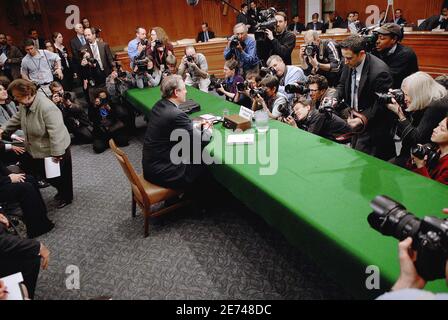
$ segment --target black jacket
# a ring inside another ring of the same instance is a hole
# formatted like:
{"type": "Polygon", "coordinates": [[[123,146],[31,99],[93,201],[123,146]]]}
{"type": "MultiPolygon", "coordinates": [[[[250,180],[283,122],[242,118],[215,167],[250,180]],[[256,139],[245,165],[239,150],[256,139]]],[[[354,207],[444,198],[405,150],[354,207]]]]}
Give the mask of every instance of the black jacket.
{"type": "MultiPolygon", "coordinates": [[[[322,33],[325,33],[326,29],[325,31],[325,25],[321,22],[317,22],[316,27],[316,31],[322,31],[322,33]]],[[[307,24],[306,29],[307,30],[314,30],[314,24],[315,23],[311,22],[307,24]]]]}
{"type": "MultiPolygon", "coordinates": [[[[114,62],[114,58],[112,54],[111,50],[108,44],[104,42],[97,41],[98,49],[103,66],[103,70],[105,78],[109,76],[115,69],[114,62]]],[[[86,49],[89,52],[91,57],[94,57],[91,47],[89,43],[86,44],[86,45],[82,47],[82,50],[86,49]]]]}
{"type": "Polygon", "coordinates": [[[334,114],[327,114],[322,113],[315,109],[311,110],[311,111],[306,119],[298,124],[300,128],[306,131],[334,141],[336,136],[344,134],[351,132],[351,128],[348,126],[347,122],[338,116],[334,114]]]}
{"type": "MultiPolygon", "coordinates": [[[[419,30],[422,31],[430,31],[437,28],[440,24],[440,19],[441,15],[436,15],[427,19],[419,26],[419,30]]],[[[444,20],[441,24],[441,29],[443,29],[448,30],[448,20],[444,20]]]]}
{"type": "MultiPolygon", "coordinates": [[[[367,54],[358,91],[358,100],[359,112],[363,114],[368,120],[368,124],[365,132],[360,134],[357,142],[356,149],[385,160],[390,160],[396,156],[395,146],[391,132],[394,119],[386,109],[386,106],[379,103],[376,93],[386,93],[392,87],[393,81],[388,66],[378,58],[370,54],[367,54]]],[[[346,104],[351,105],[351,93],[352,71],[348,66],[344,66],[336,94],[339,101],[344,100],[346,104]]]]}
{"type": "MultiPolygon", "coordinates": [[[[205,42],[205,34],[204,32],[200,32],[197,37],[197,42],[205,42]]],[[[215,38],[215,33],[211,31],[208,31],[209,40],[215,38]]]]}
{"type": "Polygon", "coordinates": [[[273,40],[266,39],[265,41],[257,41],[257,54],[260,59],[263,63],[265,65],[269,57],[273,55],[278,55],[282,58],[286,65],[292,65],[292,53],[296,45],[296,37],[292,31],[286,31],[279,35],[275,34],[273,40]]]}
{"type": "MultiPolygon", "coordinates": [[[[169,140],[172,134],[175,130],[185,130],[184,132],[188,133],[191,145],[195,139],[201,139],[200,132],[193,128],[193,124],[188,115],[180,110],[170,101],[166,99],[161,99],[153,108],[149,114],[148,128],[145,137],[143,151],[143,164],[144,178],[158,185],[169,187],[178,181],[183,179],[187,169],[188,164],[173,164],[170,156],[171,151],[182,139],[174,142],[169,140]]],[[[201,147],[205,147],[208,142],[203,142],[201,147]]],[[[193,152],[189,152],[192,158],[193,152]]]]}
{"type": "Polygon", "coordinates": [[[237,17],[236,24],[242,23],[246,25],[249,25],[250,23],[248,15],[242,14],[244,13],[239,13],[237,17]]]}
{"type": "Polygon", "coordinates": [[[7,232],[6,227],[2,224],[0,224],[0,260],[4,259],[8,259],[33,258],[39,259],[40,246],[39,242],[35,240],[25,239],[12,235],[7,232]]]}
{"type": "Polygon", "coordinates": [[[393,54],[389,55],[386,53],[375,53],[375,55],[385,62],[389,67],[394,81],[393,88],[397,89],[401,88],[401,84],[405,78],[419,71],[418,59],[417,56],[412,48],[401,45],[403,44],[398,44],[396,50],[393,54]]]}
{"type": "Polygon", "coordinates": [[[302,23],[296,23],[298,24],[293,23],[289,25],[288,28],[289,31],[294,31],[294,29],[296,26],[297,24],[297,32],[301,32],[306,31],[306,28],[304,24],[302,23]]]}

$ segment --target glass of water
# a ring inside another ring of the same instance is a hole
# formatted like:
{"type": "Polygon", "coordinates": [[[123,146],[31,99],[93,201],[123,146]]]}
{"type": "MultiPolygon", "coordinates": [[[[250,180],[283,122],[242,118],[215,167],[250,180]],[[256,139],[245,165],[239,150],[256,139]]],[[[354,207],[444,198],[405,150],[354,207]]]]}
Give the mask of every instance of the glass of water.
{"type": "Polygon", "coordinates": [[[263,134],[269,131],[269,117],[268,113],[262,110],[255,112],[255,122],[258,133],[263,134]]]}
{"type": "Polygon", "coordinates": [[[230,111],[228,109],[224,109],[223,112],[223,119],[226,117],[230,116],[230,111]]]}

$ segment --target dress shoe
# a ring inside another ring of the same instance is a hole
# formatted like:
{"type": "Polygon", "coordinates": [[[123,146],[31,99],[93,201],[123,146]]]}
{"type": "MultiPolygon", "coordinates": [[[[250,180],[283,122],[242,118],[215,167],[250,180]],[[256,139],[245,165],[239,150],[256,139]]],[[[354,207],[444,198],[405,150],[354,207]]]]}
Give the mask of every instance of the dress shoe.
{"type": "Polygon", "coordinates": [[[42,189],[50,187],[50,184],[44,180],[39,180],[37,183],[39,188],[42,189]]]}

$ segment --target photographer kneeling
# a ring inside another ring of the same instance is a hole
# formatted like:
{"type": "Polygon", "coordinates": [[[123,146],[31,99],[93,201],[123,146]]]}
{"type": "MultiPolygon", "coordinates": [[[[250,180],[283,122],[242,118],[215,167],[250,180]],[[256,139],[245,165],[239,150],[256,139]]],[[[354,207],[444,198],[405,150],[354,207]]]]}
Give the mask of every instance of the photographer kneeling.
{"type": "Polygon", "coordinates": [[[279,81],[277,77],[271,75],[267,75],[261,82],[260,85],[260,89],[256,89],[252,91],[253,101],[253,111],[256,111],[262,108],[268,114],[271,119],[277,119],[281,117],[286,112],[283,110],[288,110],[288,102],[286,97],[282,94],[278,92],[279,85],[279,81]]]}
{"type": "Polygon", "coordinates": [[[293,107],[293,114],[281,120],[289,125],[334,141],[337,136],[352,132],[351,129],[344,120],[336,115],[332,109],[333,100],[329,99],[326,100],[328,105],[322,104],[320,111],[312,107],[312,102],[304,98],[300,98],[293,107]]]}
{"type": "Polygon", "coordinates": [[[90,144],[93,140],[92,131],[93,133],[93,127],[82,107],[80,106],[71,92],[65,92],[61,84],[56,81],[50,84],[50,89],[52,93],[52,100],[61,111],[63,116],[64,122],[69,132],[74,135],[75,139],[82,144],[90,144]]]}
{"type": "Polygon", "coordinates": [[[430,144],[428,144],[423,146],[419,145],[412,150],[412,161],[413,165],[412,168],[414,172],[437,181],[448,186],[448,118],[445,118],[433,132],[431,139],[431,141],[438,146],[436,147],[430,144]]]}
{"type": "Polygon", "coordinates": [[[403,147],[399,156],[391,162],[404,168],[410,159],[410,152],[412,148],[418,144],[425,144],[430,142],[432,132],[445,117],[448,111],[448,100],[447,91],[443,86],[439,84],[429,75],[422,72],[418,72],[406,78],[403,82],[402,87],[402,91],[392,91],[386,96],[379,97],[389,103],[386,107],[398,116],[397,134],[402,140],[403,147]]]}
{"type": "Polygon", "coordinates": [[[161,72],[155,65],[151,56],[141,60],[136,60],[134,63],[135,67],[134,68],[134,75],[137,87],[141,89],[148,87],[151,88],[156,87],[160,84],[162,76],[161,72]]]}
{"type": "Polygon", "coordinates": [[[195,87],[204,92],[208,92],[210,81],[208,73],[208,64],[205,56],[201,53],[197,53],[195,48],[192,46],[190,46],[185,49],[185,56],[183,57],[179,67],[178,73],[184,80],[186,85],[195,87]]]}
{"type": "Polygon", "coordinates": [[[129,136],[128,131],[125,125],[125,121],[122,119],[126,117],[119,105],[113,104],[110,100],[108,94],[104,89],[98,92],[94,101],[96,110],[93,135],[94,137],[93,148],[96,153],[102,153],[108,149],[110,139],[114,139],[118,146],[123,147],[129,145],[129,136]]]}

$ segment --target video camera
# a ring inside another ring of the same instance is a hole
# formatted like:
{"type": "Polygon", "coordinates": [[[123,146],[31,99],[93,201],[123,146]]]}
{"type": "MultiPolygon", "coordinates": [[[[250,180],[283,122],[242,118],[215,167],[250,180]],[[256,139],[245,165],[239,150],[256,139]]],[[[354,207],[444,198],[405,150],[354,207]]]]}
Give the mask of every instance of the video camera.
{"type": "Polygon", "coordinates": [[[309,89],[307,84],[303,82],[298,82],[296,83],[287,85],[285,88],[286,93],[291,94],[296,94],[305,95],[309,93],[310,93],[310,89],[309,89]]]}
{"type": "Polygon", "coordinates": [[[382,25],[383,24],[378,24],[373,26],[364,28],[360,30],[359,31],[358,33],[363,39],[366,52],[372,52],[376,49],[376,45],[379,36],[377,32],[373,31],[378,27],[382,25]]]}
{"type": "Polygon", "coordinates": [[[391,104],[393,103],[392,99],[396,99],[395,100],[401,107],[405,107],[406,105],[404,92],[400,89],[395,89],[397,90],[393,90],[388,93],[375,93],[378,97],[378,102],[385,105],[387,104],[391,104]]]}
{"type": "Polygon", "coordinates": [[[427,281],[430,281],[445,278],[445,272],[446,262],[448,258],[448,219],[441,219],[433,217],[426,217],[422,220],[416,217],[411,213],[407,211],[405,207],[399,203],[385,196],[379,196],[372,201],[371,206],[374,211],[368,217],[368,221],[371,227],[384,235],[393,237],[401,241],[405,240],[410,236],[413,240],[413,248],[417,253],[417,260],[415,264],[418,274],[427,281]]]}
{"type": "Polygon", "coordinates": [[[277,25],[277,22],[275,18],[277,11],[275,8],[269,8],[269,9],[261,11],[260,12],[260,18],[259,16],[260,23],[258,23],[255,27],[256,31],[255,32],[255,40],[258,41],[264,41],[268,38],[265,32],[266,30],[270,30],[274,33],[277,25]]]}

